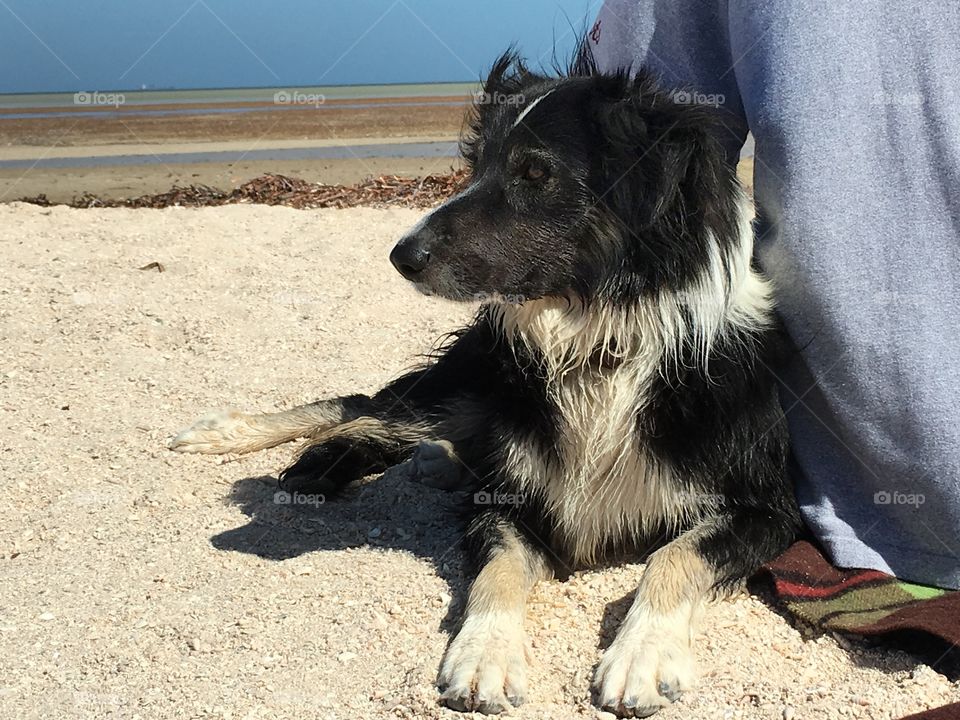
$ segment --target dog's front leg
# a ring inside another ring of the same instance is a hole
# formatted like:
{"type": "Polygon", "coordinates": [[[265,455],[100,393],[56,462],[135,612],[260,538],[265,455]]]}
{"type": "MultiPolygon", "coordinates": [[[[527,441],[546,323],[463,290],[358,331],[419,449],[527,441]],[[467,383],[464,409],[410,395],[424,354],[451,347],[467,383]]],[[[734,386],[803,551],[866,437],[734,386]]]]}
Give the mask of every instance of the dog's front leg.
{"type": "Polygon", "coordinates": [[[693,684],[694,672],[692,645],[696,619],[704,602],[716,589],[734,586],[788,546],[797,531],[798,518],[791,509],[745,508],[707,519],[650,556],[633,603],[614,641],[604,654],[597,670],[594,684],[602,707],[626,717],[646,717],[674,701],[693,684]]]}
{"type": "Polygon", "coordinates": [[[595,684],[601,707],[622,716],[645,717],[676,700],[693,683],[694,667],[691,649],[694,616],[714,581],[714,573],[698,551],[691,532],[660,549],[650,556],[633,603],[614,641],[604,654],[596,673],[595,684]]]}
{"type": "Polygon", "coordinates": [[[527,646],[523,627],[527,594],[537,581],[551,576],[552,571],[543,553],[524,540],[510,522],[491,512],[474,519],[468,534],[483,534],[480,549],[482,568],[471,587],[462,626],[446,653],[439,676],[442,702],[456,710],[497,714],[522,703],[526,692],[527,646]]]}
{"type": "Polygon", "coordinates": [[[244,454],[266,449],[312,435],[371,412],[371,399],[362,395],[352,395],[315,402],[274,413],[245,413],[233,410],[210,413],[171,439],[168,445],[169,449],[184,453],[223,454],[231,453],[244,454]]]}

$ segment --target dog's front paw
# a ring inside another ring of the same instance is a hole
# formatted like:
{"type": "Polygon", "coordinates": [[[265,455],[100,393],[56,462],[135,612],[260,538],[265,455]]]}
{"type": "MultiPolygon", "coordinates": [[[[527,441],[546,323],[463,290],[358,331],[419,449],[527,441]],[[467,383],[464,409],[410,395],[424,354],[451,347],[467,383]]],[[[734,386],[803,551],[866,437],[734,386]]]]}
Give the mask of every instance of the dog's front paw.
{"type": "Polygon", "coordinates": [[[445,440],[421,441],[414,451],[411,461],[414,477],[426,486],[446,490],[462,487],[463,483],[462,477],[463,469],[456,455],[452,444],[445,440]]]}
{"type": "Polygon", "coordinates": [[[168,446],[171,450],[186,453],[221,454],[246,451],[255,432],[248,421],[249,415],[233,410],[227,410],[209,414],[178,434],[169,441],[168,446]]]}
{"type": "Polygon", "coordinates": [[[603,656],[596,673],[594,685],[601,707],[622,717],[647,717],[678,699],[681,693],[693,686],[694,664],[690,645],[689,630],[685,627],[673,627],[673,623],[644,619],[629,628],[629,620],[603,656]]]}
{"type": "Polygon", "coordinates": [[[327,496],[335,496],[351,483],[375,472],[382,472],[386,467],[376,445],[350,436],[331,438],[305,448],[291,465],[279,474],[279,487],[290,494],[321,494],[327,496]]]}
{"type": "Polygon", "coordinates": [[[526,693],[526,655],[525,638],[522,628],[512,621],[505,624],[498,624],[496,616],[476,616],[468,618],[446,653],[440,673],[438,684],[442,692],[441,701],[450,708],[460,711],[476,711],[486,714],[499,714],[521,704],[526,693]]]}

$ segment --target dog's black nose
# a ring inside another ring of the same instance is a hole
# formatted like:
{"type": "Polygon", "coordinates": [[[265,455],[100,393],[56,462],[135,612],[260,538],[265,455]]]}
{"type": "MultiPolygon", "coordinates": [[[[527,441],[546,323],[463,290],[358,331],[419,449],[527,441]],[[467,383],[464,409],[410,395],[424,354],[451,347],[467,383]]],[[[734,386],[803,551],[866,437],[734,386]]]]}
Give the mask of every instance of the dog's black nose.
{"type": "Polygon", "coordinates": [[[417,276],[427,267],[430,259],[430,253],[423,241],[414,236],[410,236],[400,240],[390,253],[390,261],[399,272],[408,280],[416,280],[417,276]]]}

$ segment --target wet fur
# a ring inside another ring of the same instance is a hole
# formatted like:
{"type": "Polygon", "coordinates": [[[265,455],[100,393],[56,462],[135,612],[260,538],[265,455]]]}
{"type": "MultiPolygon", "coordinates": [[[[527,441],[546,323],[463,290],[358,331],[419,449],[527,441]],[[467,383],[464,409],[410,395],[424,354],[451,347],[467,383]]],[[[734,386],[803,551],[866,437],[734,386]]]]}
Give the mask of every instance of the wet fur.
{"type": "Polygon", "coordinates": [[[446,442],[468,498],[467,548],[479,569],[462,627],[440,669],[442,700],[453,708],[497,713],[519,703],[526,690],[522,624],[525,596],[535,581],[619,554],[639,554],[656,546],[623,629],[596,670],[597,703],[622,715],[647,716],[692,685],[691,640],[699,607],[708,595],[736,584],[788,545],[800,523],[786,472],[787,438],[771,369],[779,362],[780,342],[769,286],[753,267],[751,211],[714,135],[716,119],[703,108],[676,104],[643,73],[601,75],[582,57],[565,77],[552,78],[532,73],[509,53],[497,62],[485,86],[487,97],[514,97],[517,103],[478,106],[462,149],[474,175],[467,189],[422,220],[394,249],[393,262],[423,291],[459,300],[486,297],[472,325],[454,333],[427,365],[397,379],[372,397],[355,395],[268,415],[223,415],[203,420],[173,440],[174,449],[201,452],[246,452],[303,437],[312,440],[279,480],[291,492],[334,494],[347,484],[409,458],[423,440],[446,442]],[[419,270],[402,262],[429,251],[429,264],[419,270]],[[529,173],[532,163],[547,173],[529,173]]]}

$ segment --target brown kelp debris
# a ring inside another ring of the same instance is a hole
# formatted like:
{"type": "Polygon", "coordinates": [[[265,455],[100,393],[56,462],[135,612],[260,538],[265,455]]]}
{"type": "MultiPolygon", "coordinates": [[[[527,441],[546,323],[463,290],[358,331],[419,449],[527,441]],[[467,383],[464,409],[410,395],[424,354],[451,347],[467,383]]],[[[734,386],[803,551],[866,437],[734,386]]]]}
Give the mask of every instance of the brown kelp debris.
{"type": "MultiPolygon", "coordinates": [[[[393,205],[422,208],[433,206],[453,195],[466,181],[467,171],[459,170],[448,174],[433,174],[418,178],[384,175],[367,179],[354,185],[328,185],[270,173],[259,176],[228,192],[205,185],[175,186],[167,192],[133,198],[117,199],[101,198],[86,192],[65,205],[77,208],[108,207],[149,208],[162,208],[174,206],[199,207],[243,203],[252,203],[287,206],[299,209],[312,208],[341,208],[369,205],[393,205]]],[[[34,197],[21,198],[22,202],[43,206],[56,205],[42,194],[34,197]]]]}

